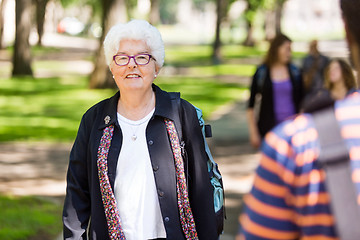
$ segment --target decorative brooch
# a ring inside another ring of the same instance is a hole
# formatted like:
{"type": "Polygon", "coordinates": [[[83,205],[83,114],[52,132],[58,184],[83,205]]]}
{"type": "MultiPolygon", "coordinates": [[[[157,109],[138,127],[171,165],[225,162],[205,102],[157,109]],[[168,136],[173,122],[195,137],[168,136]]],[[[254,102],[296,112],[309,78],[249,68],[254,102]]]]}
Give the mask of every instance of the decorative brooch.
{"type": "Polygon", "coordinates": [[[110,116],[107,115],[104,119],[106,125],[107,124],[109,123],[111,119],[110,116]]]}

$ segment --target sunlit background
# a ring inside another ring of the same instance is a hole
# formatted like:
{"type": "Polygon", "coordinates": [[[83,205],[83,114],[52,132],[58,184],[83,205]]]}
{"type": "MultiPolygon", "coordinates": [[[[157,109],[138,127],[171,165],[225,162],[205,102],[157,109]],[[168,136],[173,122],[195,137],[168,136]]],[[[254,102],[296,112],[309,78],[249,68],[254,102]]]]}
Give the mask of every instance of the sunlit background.
{"type": "Polygon", "coordinates": [[[135,18],[146,19],[158,27],[164,39],[166,52],[165,63],[156,82],[164,91],[181,91],[181,96],[203,110],[205,120],[212,125],[213,137],[209,140],[210,146],[224,179],[227,211],[223,240],[234,239],[238,227],[237,218],[242,208],[242,197],[251,187],[254,170],[258,163],[258,153],[249,146],[245,114],[245,105],[249,94],[248,87],[257,65],[261,63],[271,39],[280,31],[293,39],[293,62],[300,67],[303,58],[307,53],[309,40],[318,39],[320,51],[327,56],[347,59],[348,51],[344,37],[344,30],[338,0],[111,0],[107,1],[87,0],[0,0],[0,219],[0,240],[40,239],[45,240],[61,239],[61,212],[65,189],[65,177],[70,149],[75,137],[82,114],[92,105],[116,92],[112,79],[107,76],[108,69],[101,54],[101,38],[112,24],[135,18]],[[22,14],[21,29],[16,36],[16,15],[22,14]],[[14,62],[16,55],[21,62],[14,62]]]}

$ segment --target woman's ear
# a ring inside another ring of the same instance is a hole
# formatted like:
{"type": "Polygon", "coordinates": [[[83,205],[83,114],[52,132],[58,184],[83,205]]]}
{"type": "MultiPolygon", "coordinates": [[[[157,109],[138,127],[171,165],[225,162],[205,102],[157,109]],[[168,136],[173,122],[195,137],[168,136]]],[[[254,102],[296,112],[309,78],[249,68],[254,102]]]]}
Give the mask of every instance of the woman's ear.
{"type": "Polygon", "coordinates": [[[155,79],[157,77],[160,71],[160,67],[156,65],[155,68],[155,74],[154,72],[155,79]]]}
{"type": "Polygon", "coordinates": [[[113,62],[114,64],[113,60],[108,66],[110,71],[112,72],[113,66],[113,62]]]}

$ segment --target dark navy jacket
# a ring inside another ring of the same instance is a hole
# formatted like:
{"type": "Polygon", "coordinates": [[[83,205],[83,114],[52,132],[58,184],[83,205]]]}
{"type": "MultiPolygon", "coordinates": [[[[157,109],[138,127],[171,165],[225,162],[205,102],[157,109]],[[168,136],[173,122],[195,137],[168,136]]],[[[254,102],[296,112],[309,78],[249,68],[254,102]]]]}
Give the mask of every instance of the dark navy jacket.
{"type": "MultiPolygon", "coordinates": [[[[113,189],[115,180],[118,156],[122,145],[122,133],[117,120],[117,104],[120,95],[119,91],[116,95],[97,104],[88,110],[84,115],[81,121],[77,136],[71,151],[67,179],[67,190],[63,213],[64,239],[109,239],[106,220],[100,192],[97,165],[97,153],[103,130],[107,125],[115,124],[114,133],[108,157],[108,175],[113,189]],[[106,125],[104,120],[107,115],[111,120],[106,125]],[[88,237],[86,231],[89,227],[88,237]]],[[[155,111],[147,126],[146,135],[151,162],[155,179],[162,216],[168,239],[175,240],[185,240],[180,223],[177,202],[175,167],[172,151],[163,118],[175,120],[177,112],[173,109],[170,97],[168,93],[153,85],[156,98],[155,111]]],[[[188,181],[190,202],[194,217],[199,239],[208,240],[217,239],[216,224],[211,186],[207,169],[207,160],[201,130],[194,107],[185,100],[181,100],[182,132],[188,159],[188,181]]]]}
{"type": "MultiPolygon", "coordinates": [[[[261,100],[258,119],[258,127],[260,135],[264,137],[266,133],[272,129],[276,124],[274,109],[273,87],[272,82],[270,76],[270,70],[265,64],[261,64],[257,69],[253,77],[250,89],[250,96],[248,104],[248,108],[255,108],[257,94],[261,94],[261,100]]],[[[292,64],[288,64],[288,68],[290,79],[292,86],[292,97],[295,108],[296,113],[299,113],[301,107],[301,103],[303,98],[303,83],[302,76],[300,70],[296,66],[292,64]]]]}

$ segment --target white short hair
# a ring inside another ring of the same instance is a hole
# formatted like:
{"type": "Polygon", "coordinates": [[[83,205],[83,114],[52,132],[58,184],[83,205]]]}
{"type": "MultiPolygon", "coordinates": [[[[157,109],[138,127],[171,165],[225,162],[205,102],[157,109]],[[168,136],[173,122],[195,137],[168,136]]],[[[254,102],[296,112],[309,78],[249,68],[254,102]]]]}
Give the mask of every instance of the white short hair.
{"type": "Polygon", "coordinates": [[[161,35],[157,28],[156,28],[146,21],[144,20],[132,20],[124,24],[119,23],[115,25],[110,29],[105,38],[104,43],[104,52],[106,60],[108,66],[112,63],[113,57],[118,51],[120,42],[122,39],[139,40],[144,40],[147,45],[150,49],[150,53],[156,61],[155,62],[159,68],[163,67],[165,54],[164,45],[161,35]]]}

